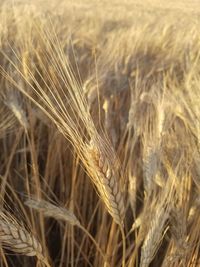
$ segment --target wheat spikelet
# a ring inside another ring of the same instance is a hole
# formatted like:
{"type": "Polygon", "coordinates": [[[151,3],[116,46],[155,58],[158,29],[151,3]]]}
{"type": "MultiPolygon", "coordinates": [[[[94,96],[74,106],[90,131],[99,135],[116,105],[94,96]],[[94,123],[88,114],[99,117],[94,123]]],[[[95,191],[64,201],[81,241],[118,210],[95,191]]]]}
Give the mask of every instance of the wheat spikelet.
{"type": "Polygon", "coordinates": [[[0,101],[0,137],[3,136],[4,136],[4,134],[8,131],[12,130],[14,128],[16,121],[15,117],[8,109],[3,103],[4,102],[0,101]]]}
{"type": "Polygon", "coordinates": [[[25,200],[25,204],[31,208],[38,210],[36,211],[40,211],[47,217],[52,217],[59,220],[63,220],[71,224],[71,225],[75,225],[80,226],[80,223],[76,217],[71,211],[61,207],[56,206],[44,200],[38,200],[30,199],[26,201],[25,200]]]}
{"type": "Polygon", "coordinates": [[[128,192],[129,200],[131,207],[133,211],[133,213],[135,213],[136,205],[136,197],[137,187],[137,183],[136,176],[135,175],[131,175],[131,173],[128,177],[129,179],[128,188],[128,192]]]}
{"type": "Polygon", "coordinates": [[[22,101],[22,96],[21,96],[12,90],[10,89],[6,90],[8,91],[4,96],[4,102],[6,105],[14,115],[24,129],[27,130],[29,126],[28,123],[27,117],[21,103],[22,101]]]}
{"type": "Polygon", "coordinates": [[[153,87],[151,94],[145,93],[141,94],[141,102],[147,110],[148,112],[145,117],[144,122],[144,133],[142,134],[143,138],[143,162],[144,182],[144,186],[147,194],[151,192],[157,174],[159,170],[160,164],[161,141],[164,123],[165,117],[163,100],[164,96],[162,96],[157,87],[153,87]]]}
{"type": "Polygon", "coordinates": [[[153,187],[153,185],[154,179],[158,171],[159,163],[159,152],[157,148],[152,144],[154,142],[148,142],[150,143],[146,145],[144,149],[145,151],[143,158],[143,164],[144,180],[144,184],[146,192],[150,193],[153,187]]]}
{"type": "Polygon", "coordinates": [[[16,253],[28,256],[35,256],[40,260],[44,262],[48,267],[49,265],[47,261],[42,252],[42,248],[40,243],[39,242],[33,235],[28,232],[24,226],[20,225],[12,215],[7,212],[4,212],[0,211],[0,243],[2,247],[10,250],[16,253]]]}
{"type": "Polygon", "coordinates": [[[103,105],[103,109],[105,114],[105,121],[104,123],[107,134],[108,132],[111,139],[113,146],[116,147],[117,141],[117,135],[116,131],[113,126],[112,117],[113,116],[112,109],[112,103],[111,105],[112,96],[109,98],[105,98],[103,105]]]}

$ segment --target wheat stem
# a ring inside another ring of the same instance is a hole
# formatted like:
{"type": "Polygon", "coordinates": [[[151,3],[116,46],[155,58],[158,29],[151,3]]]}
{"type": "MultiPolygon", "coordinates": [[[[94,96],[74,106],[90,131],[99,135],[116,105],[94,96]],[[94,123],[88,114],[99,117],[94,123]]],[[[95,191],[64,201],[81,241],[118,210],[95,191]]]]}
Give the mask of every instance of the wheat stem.
{"type": "Polygon", "coordinates": [[[126,238],[124,230],[122,226],[120,226],[120,229],[122,237],[122,246],[123,250],[122,259],[122,267],[125,267],[126,255],[126,238]]]}
{"type": "Polygon", "coordinates": [[[81,225],[77,226],[84,231],[92,241],[95,245],[97,249],[106,263],[109,264],[105,255],[102,250],[99,246],[95,239],[93,237],[89,232],[88,230],[87,232],[87,229],[81,225]]]}

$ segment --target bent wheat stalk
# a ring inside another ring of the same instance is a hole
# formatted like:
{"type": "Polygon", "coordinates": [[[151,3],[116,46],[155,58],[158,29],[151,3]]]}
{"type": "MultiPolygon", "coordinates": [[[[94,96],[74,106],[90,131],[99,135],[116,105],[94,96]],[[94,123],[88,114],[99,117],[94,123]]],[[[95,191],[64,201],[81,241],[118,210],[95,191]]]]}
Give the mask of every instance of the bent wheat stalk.
{"type": "Polygon", "coordinates": [[[74,214],[74,213],[67,209],[62,207],[59,207],[48,202],[44,200],[30,199],[29,199],[25,201],[25,205],[27,205],[27,206],[43,213],[45,217],[51,217],[55,219],[60,221],[61,220],[66,222],[69,223],[74,226],[76,225],[77,226],[85,232],[93,242],[98,250],[105,261],[106,262],[107,260],[103,252],[96,241],[95,240],[85,227],[83,227],[79,221],[74,214]]]}

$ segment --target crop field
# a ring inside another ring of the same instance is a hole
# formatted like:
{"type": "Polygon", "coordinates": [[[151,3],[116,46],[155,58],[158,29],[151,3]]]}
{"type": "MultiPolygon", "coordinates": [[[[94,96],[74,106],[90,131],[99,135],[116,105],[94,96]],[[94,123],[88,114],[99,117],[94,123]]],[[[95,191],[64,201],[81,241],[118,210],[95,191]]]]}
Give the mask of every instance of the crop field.
{"type": "Polygon", "coordinates": [[[63,0],[0,0],[0,267],[196,267],[200,266],[200,2],[196,0],[185,1],[143,0],[110,0],[79,0],[75,1],[63,0]]]}

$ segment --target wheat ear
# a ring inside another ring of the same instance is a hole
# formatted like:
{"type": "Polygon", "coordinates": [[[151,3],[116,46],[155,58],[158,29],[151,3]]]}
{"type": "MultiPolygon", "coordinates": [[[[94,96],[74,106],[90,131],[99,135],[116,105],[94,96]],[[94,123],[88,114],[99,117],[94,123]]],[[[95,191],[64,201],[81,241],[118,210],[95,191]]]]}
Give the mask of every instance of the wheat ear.
{"type": "Polygon", "coordinates": [[[142,247],[141,252],[141,258],[140,267],[148,267],[153,259],[155,255],[155,254],[159,247],[162,240],[167,229],[166,222],[169,216],[169,213],[166,208],[161,206],[160,208],[159,206],[155,213],[155,216],[150,223],[150,228],[147,234],[142,247]]]}
{"type": "Polygon", "coordinates": [[[115,164],[110,157],[107,156],[101,145],[97,145],[93,140],[87,147],[86,152],[88,161],[89,169],[91,173],[90,177],[92,177],[93,181],[99,192],[101,197],[105,204],[109,212],[113,218],[115,222],[121,226],[123,226],[123,223],[125,211],[122,193],[119,186],[119,182],[117,178],[117,172],[115,169],[115,164]]]}
{"type": "Polygon", "coordinates": [[[97,188],[102,199],[106,206],[108,211],[113,218],[115,222],[119,225],[122,236],[123,246],[123,253],[122,266],[125,267],[125,257],[126,243],[124,231],[123,226],[124,222],[125,210],[122,192],[121,192],[119,184],[119,180],[118,171],[116,168],[114,153],[110,155],[108,150],[106,150],[103,143],[97,141],[92,140],[87,147],[86,152],[86,156],[89,162],[87,165],[90,173],[90,177],[92,178],[94,183],[97,188]]]}
{"type": "Polygon", "coordinates": [[[80,226],[80,222],[79,221],[73,213],[73,212],[62,207],[59,207],[48,202],[44,200],[30,199],[29,199],[25,201],[25,205],[38,211],[41,211],[44,215],[46,217],[52,217],[58,220],[62,220],[67,222],[71,224],[71,225],[75,225],[80,226]]]}
{"type": "Polygon", "coordinates": [[[38,240],[30,233],[27,231],[25,227],[17,222],[17,221],[10,213],[6,212],[0,211],[0,243],[3,248],[8,249],[16,253],[28,256],[35,256],[41,261],[48,267],[50,267],[49,263],[45,257],[42,252],[42,247],[38,240]]]}

